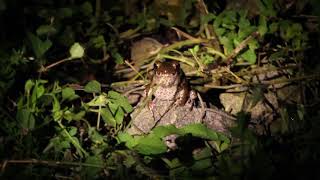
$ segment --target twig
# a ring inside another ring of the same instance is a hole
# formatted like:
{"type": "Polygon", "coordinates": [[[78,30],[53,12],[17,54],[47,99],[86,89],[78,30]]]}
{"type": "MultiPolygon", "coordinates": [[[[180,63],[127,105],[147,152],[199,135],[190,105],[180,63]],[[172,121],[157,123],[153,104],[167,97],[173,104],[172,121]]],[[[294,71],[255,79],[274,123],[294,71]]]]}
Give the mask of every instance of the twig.
{"type": "Polygon", "coordinates": [[[161,54],[160,57],[162,58],[176,60],[187,64],[191,66],[191,67],[195,67],[195,64],[193,62],[186,60],[188,58],[182,57],[171,56],[166,54],[161,54]]]}
{"type": "Polygon", "coordinates": [[[62,63],[73,60],[73,59],[69,57],[64,59],[63,59],[49,65],[45,67],[43,66],[37,71],[40,73],[47,72],[49,69],[62,63]]]}
{"type": "Polygon", "coordinates": [[[230,89],[238,87],[248,86],[257,85],[272,85],[284,83],[295,82],[295,81],[308,80],[320,79],[320,74],[316,74],[318,75],[311,75],[299,77],[288,79],[273,80],[257,82],[252,82],[240,84],[235,84],[223,86],[219,86],[207,84],[204,85],[204,87],[212,88],[217,89],[230,89]]]}
{"type": "Polygon", "coordinates": [[[74,146],[80,150],[85,156],[89,156],[89,154],[82,148],[80,144],[73,139],[73,138],[65,128],[61,122],[62,121],[58,121],[58,123],[60,127],[64,132],[74,146]]]}
{"type": "Polygon", "coordinates": [[[135,74],[137,74],[143,79],[145,79],[137,69],[126,60],[125,59],[125,63],[135,72],[137,73],[135,74]]]}
{"type": "Polygon", "coordinates": [[[255,31],[257,32],[254,32],[241,42],[231,53],[228,57],[227,56],[226,62],[228,65],[231,64],[233,58],[234,58],[238,55],[240,51],[244,49],[252,39],[257,37],[259,36],[259,32],[255,31]]]}
{"type": "Polygon", "coordinates": [[[190,35],[175,27],[170,28],[174,30],[175,30],[177,34],[182,36],[190,40],[191,40],[198,39],[190,35]]]}
{"type": "MultiPolygon", "coordinates": [[[[77,162],[56,161],[39,160],[35,159],[34,159],[30,159],[26,160],[7,160],[3,161],[0,165],[2,173],[9,164],[39,164],[49,166],[81,166],[92,167],[101,168],[105,168],[103,165],[87,163],[77,162]]],[[[116,167],[108,167],[108,169],[112,169],[110,170],[116,169],[116,167]]]]}
{"type": "Polygon", "coordinates": [[[209,41],[206,39],[192,39],[190,40],[180,41],[175,43],[163,48],[159,51],[160,54],[164,54],[164,53],[168,52],[173,49],[178,49],[184,46],[190,45],[204,43],[209,41]]]}

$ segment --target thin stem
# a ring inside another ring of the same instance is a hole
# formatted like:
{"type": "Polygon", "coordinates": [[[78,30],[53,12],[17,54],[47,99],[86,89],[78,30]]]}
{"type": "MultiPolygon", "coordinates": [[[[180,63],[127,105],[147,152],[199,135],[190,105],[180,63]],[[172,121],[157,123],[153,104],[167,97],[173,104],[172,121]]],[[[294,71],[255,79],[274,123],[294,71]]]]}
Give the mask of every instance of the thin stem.
{"type": "Polygon", "coordinates": [[[166,59],[170,59],[180,61],[185,63],[193,67],[195,66],[195,64],[191,62],[186,60],[187,58],[182,57],[178,58],[180,57],[171,56],[166,54],[162,54],[159,56],[166,59]]]}
{"type": "Polygon", "coordinates": [[[85,156],[89,156],[89,154],[82,148],[80,144],[78,144],[68,132],[65,128],[61,122],[62,121],[58,121],[58,125],[59,123],[60,128],[62,128],[64,132],[70,140],[73,145],[77,148],[80,149],[81,153],[82,151],[85,156]]]}
{"type": "Polygon", "coordinates": [[[65,62],[73,60],[71,57],[67,57],[69,58],[66,58],[51,64],[45,67],[42,66],[38,71],[39,73],[46,72],[51,68],[65,62]]]}
{"type": "MultiPolygon", "coordinates": [[[[44,160],[31,159],[27,160],[5,160],[2,164],[1,162],[2,171],[8,163],[9,164],[41,164],[49,166],[57,166],[61,165],[70,166],[82,166],[89,167],[104,168],[104,166],[103,165],[87,163],[77,162],[58,161],[50,161],[44,160]]],[[[108,167],[108,169],[116,169],[116,167],[108,167]]]]}

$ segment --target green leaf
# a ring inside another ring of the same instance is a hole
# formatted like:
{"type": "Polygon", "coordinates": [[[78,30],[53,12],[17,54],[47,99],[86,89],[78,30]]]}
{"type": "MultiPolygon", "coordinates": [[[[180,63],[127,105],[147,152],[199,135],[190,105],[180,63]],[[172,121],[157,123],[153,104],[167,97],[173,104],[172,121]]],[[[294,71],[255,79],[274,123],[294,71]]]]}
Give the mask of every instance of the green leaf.
{"type": "Polygon", "coordinates": [[[59,147],[57,147],[59,150],[68,149],[72,146],[70,146],[70,142],[68,141],[63,141],[57,145],[55,145],[59,147]]]}
{"type": "Polygon", "coordinates": [[[99,144],[103,143],[104,139],[104,138],[95,128],[91,127],[89,127],[89,136],[92,141],[97,144],[99,144]]]}
{"type": "Polygon", "coordinates": [[[42,25],[38,27],[36,31],[37,35],[39,36],[43,35],[54,34],[56,33],[56,29],[51,25],[42,25]]]}
{"type": "Polygon", "coordinates": [[[234,47],[233,44],[232,40],[229,38],[224,36],[224,37],[221,38],[220,41],[223,45],[225,53],[227,54],[231,53],[234,47]]]}
{"type": "Polygon", "coordinates": [[[279,23],[277,22],[275,22],[271,24],[270,23],[269,28],[270,32],[268,33],[276,33],[274,32],[278,31],[279,27],[279,23]]]}
{"type": "Polygon", "coordinates": [[[66,100],[71,101],[79,97],[79,96],[75,94],[75,90],[69,87],[62,89],[62,96],[63,100],[66,100]]]}
{"type": "Polygon", "coordinates": [[[255,64],[256,60],[256,58],[257,58],[254,50],[250,49],[249,49],[246,51],[242,54],[241,53],[241,57],[251,64],[255,64]]]}
{"type": "Polygon", "coordinates": [[[113,127],[117,126],[116,125],[116,121],[115,118],[114,118],[112,113],[111,112],[108,108],[102,108],[100,112],[103,120],[104,120],[105,123],[113,127]]]}
{"type": "Polygon", "coordinates": [[[107,103],[107,100],[105,95],[103,94],[98,96],[97,96],[89,102],[86,104],[89,106],[101,106],[105,107],[107,103]]]}
{"type": "Polygon", "coordinates": [[[182,133],[182,131],[174,126],[175,125],[168,125],[166,126],[158,126],[152,130],[152,134],[153,133],[157,136],[161,138],[167,136],[171,134],[177,134],[181,135],[182,133]]]}
{"type": "Polygon", "coordinates": [[[31,109],[27,109],[23,108],[25,109],[18,109],[16,116],[17,121],[18,119],[19,124],[22,128],[29,129],[33,129],[35,126],[35,120],[34,116],[30,110],[31,109]]]}
{"type": "Polygon", "coordinates": [[[52,99],[53,97],[53,103],[52,101],[53,105],[53,109],[52,110],[53,112],[61,110],[60,109],[60,103],[56,97],[52,94],[51,95],[52,99]]]}
{"type": "Polygon", "coordinates": [[[122,55],[117,52],[113,51],[112,50],[111,55],[115,60],[116,63],[118,64],[122,64],[124,62],[124,58],[121,56],[122,55]]]}
{"type": "Polygon", "coordinates": [[[204,125],[202,124],[198,124],[198,123],[196,124],[190,124],[180,129],[185,133],[185,134],[190,133],[194,136],[215,141],[224,141],[228,142],[230,141],[227,137],[220,133],[216,132],[213,130],[208,128],[204,125]]]}
{"type": "Polygon", "coordinates": [[[69,121],[69,123],[72,119],[73,114],[70,110],[66,110],[65,112],[64,110],[63,117],[63,118],[69,121]]]}
{"type": "Polygon", "coordinates": [[[258,33],[259,31],[260,36],[264,36],[266,32],[267,33],[268,31],[267,23],[266,21],[266,17],[262,15],[260,15],[259,20],[258,33]]]}
{"type": "Polygon", "coordinates": [[[69,131],[70,136],[72,136],[76,135],[77,131],[77,128],[75,127],[71,127],[71,129],[69,131]]]}
{"type": "Polygon", "coordinates": [[[80,44],[76,42],[77,43],[74,43],[71,47],[69,51],[71,55],[70,59],[71,57],[71,59],[82,58],[84,54],[84,49],[80,44]]]}
{"type": "Polygon", "coordinates": [[[138,140],[138,144],[134,147],[139,153],[147,155],[158,154],[165,153],[167,150],[167,148],[163,141],[158,137],[152,134],[149,135],[138,140]]]}
{"type": "Polygon", "coordinates": [[[31,43],[32,49],[34,52],[37,58],[41,58],[48,50],[52,45],[52,43],[51,41],[47,39],[48,40],[43,41],[38,37],[33,34],[29,32],[28,31],[27,36],[31,43]]]}
{"type": "Polygon", "coordinates": [[[77,121],[82,119],[85,115],[86,112],[85,111],[81,111],[76,114],[73,114],[72,119],[77,121]]]}
{"type": "Polygon", "coordinates": [[[132,148],[137,145],[138,141],[138,138],[134,138],[129,134],[126,132],[119,132],[117,138],[118,140],[121,144],[121,142],[126,144],[127,147],[131,149],[132,148]]]}
{"type": "Polygon", "coordinates": [[[32,82],[34,81],[29,79],[25,84],[25,91],[28,96],[30,93],[30,91],[35,84],[36,83],[32,82]]]}
{"type": "Polygon", "coordinates": [[[32,104],[36,104],[37,102],[36,103],[37,99],[38,99],[44,94],[45,90],[44,86],[42,85],[38,82],[36,82],[35,87],[33,89],[31,98],[32,100],[32,104]]]}
{"type": "Polygon", "coordinates": [[[84,91],[88,93],[100,93],[101,91],[101,85],[98,81],[94,80],[93,80],[86,84],[85,88],[84,86],[84,91]]]}
{"type": "Polygon", "coordinates": [[[117,124],[122,124],[124,117],[125,114],[122,108],[118,108],[118,109],[115,115],[115,119],[117,124]]]}
{"type": "Polygon", "coordinates": [[[93,11],[93,8],[90,2],[87,1],[83,3],[80,8],[81,12],[85,15],[88,16],[92,15],[93,11]]]}
{"type": "Polygon", "coordinates": [[[95,166],[88,166],[83,168],[82,173],[83,173],[87,176],[82,176],[86,179],[99,179],[95,177],[97,177],[100,171],[102,171],[103,167],[103,163],[104,161],[102,157],[102,155],[98,154],[94,156],[90,156],[86,159],[85,163],[91,164],[95,166]],[[100,167],[95,167],[98,166],[100,167]]]}
{"type": "Polygon", "coordinates": [[[127,98],[126,98],[122,95],[114,91],[109,91],[108,93],[108,97],[110,100],[112,102],[119,105],[123,108],[124,108],[124,109],[126,113],[130,113],[133,109],[129,102],[127,98]]]}
{"type": "Polygon", "coordinates": [[[106,43],[104,37],[102,35],[98,35],[100,36],[95,37],[91,39],[90,38],[90,43],[92,43],[94,48],[101,48],[106,46],[106,43]]]}

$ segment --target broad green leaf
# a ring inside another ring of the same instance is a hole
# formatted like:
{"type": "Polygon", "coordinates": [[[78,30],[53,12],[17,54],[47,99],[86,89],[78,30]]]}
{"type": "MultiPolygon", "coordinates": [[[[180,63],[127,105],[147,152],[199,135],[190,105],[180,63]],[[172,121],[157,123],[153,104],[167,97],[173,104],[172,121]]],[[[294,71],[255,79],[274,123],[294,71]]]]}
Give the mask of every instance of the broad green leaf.
{"type": "Polygon", "coordinates": [[[124,61],[123,57],[121,56],[122,55],[115,51],[112,51],[111,56],[114,58],[116,63],[118,64],[122,64],[124,61]]]}
{"type": "Polygon", "coordinates": [[[37,35],[39,36],[43,35],[54,34],[56,33],[56,29],[51,25],[41,25],[41,27],[40,25],[36,31],[37,35]]]}
{"type": "Polygon", "coordinates": [[[115,114],[115,119],[117,123],[118,124],[122,124],[124,117],[125,114],[122,108],[118,108],[118,109],[115,114]]]}
{"type": "Polygon", "coordinates": [[[112,101],[108,103],[108,106],[110,110],[112,113],[112,114],[116,114],[116,113],[118,109],[119,107],[120,109],[120,105],[115,103],[112,101]]]}
{"type": "Polygon", "coordinates": [[[37,103],[37,99],[38,99],[44,94],[45,90],[44,86],[42,85],[38,82],[36,82],[35,87],[33,89],[31,98],[33,106],[34,105],[37,103]]]}
{"type": "Polygon", "coordinates": [[[63,118],[69,121],[69,123],[72,119],[73,114],[70,110],[66,110],[65,112],[64,110],[63,117],[63,118]]]}
{"type": "Polygon", "coordinates": [[[201,24],[206,24],[215,19],[216,17],[217,16],[211,13],[210,13],[206,15],[203,15],[199,18],[201,18],[201,24]]]}
{"type": "Polygon", "coordinates": [[[109,91],[108,94],[108,98],[114,103],[120,105],[123,109],[124,107],[124,109],[126,113],[130,113],[133,109],[129,102],[127,98],[126,98],[122,95],[114,91],[109,91]]]}
{"type": "Polygon", "coordinates": [[[93,11],[93,8],[90,2],[88,1],[87,1],[83,3],[80,8],[81,12],[85,15],[88,16],[92,15],[93,11]]]}
{"type": "Polygon", "coordinates": [[[93,80],[86,84],[85,88],[84,86],[84,91],[88,93],[100,93],[101,91],[101,85],[98,81],[94,80],[93,80]]]}
{"type": "Polygon", "coordinates": [[[107,103],[107,99],[105,95],[102,94],[102,95],[97,96],[89,102],[86,104],[89,106],[100,106],[105,107],[107,103]]]}
{"type": "Polygon", "coordinates": [[[35,120],[34,116],[30,110],[28,109],[22,108],[24,109],[18,109],[16,116],[17,120],[18,120],[19,124],[22,128],[29,129],[33,129],[35,126],[35,120]]]}
{"type": "Polygon", "coordinates": [[[138,144],[134,147],[139,153],[147,155],[158,154],[165,153],[167,150],[167,148],[163,141],[158,137],[152,134],[149,134],[149,135],[140,139],[139,138],[138,144]]]}
{"type": "Polygon", "coordinates": [[[81,147],[80,142],[78,138],[74,136],[72,138],[73,141],[70,140],[70,143],[72,143],[76,150],[78,154],[82,157],[84,157],[84,152],[79,148],[81,147]],[[79,145],[80,147],[78,147],[79,145]]]}
{"type": "Polygon", "coordinates": [[[127,147],[131,149],[132,148],[137,145],[138,141],[137,142],[137,138],[133,138],[131,135],[126,132],[122,132],[118,133],[118,134],[117,138],[120,143],[122,142],[126,144],[127,147]]]}
{"type": "Polygon", "coordinates": [[[224,135],[211,129],[206,127],[205,125],[201,124],[191,124],[187,125],[180,129],[186,134],[189,133],[191,133],[193,136],[202,138],[215,141],[224,141],[228,143],[230,142],[229,138],[228,138],[224,135]]]}
{"type": "Polygon", "coordinates": [[[27,94],[28,96],[30,93],[30,91],[35,84],[33,81],[29,79],[25,84],[25,91],[27,94]]]}
{"type": "Polygon", "coordinates": [[[63,117],[63,113],[64,114],[62,110],[57,110],[59,111],[55,111],[52,113],[53,115],[52,114],[54,121],[61,121],[63,117]]]}
{"type": "Polygon", "coordinates": [[[95,128],[91,127],[89,129],[89,136],[90,138],[93,142],[98,144],[103,143],[104,139],[104,138],[95,128]]]}
{"type": "Polygon", "coordinates": [[[99,154],[98,154],[94,156],[90,156],[86,159],[85,163],[91,164],[94,166],[88,166],[83,168],[82,171],[86,176],[85,176],[82,178],[89,179],[98,179],[93,177],[97,177],[97,176],[104,166],[103,165],[104,161],[101,155],[99,154]]]}
{"type": "Polygon", "coordinates": [[[259,31],[260,36],[264,36],[266,32],[267,33],[268,32],[267,21],[266,22],[266,17],[262,15],[260,15],[259,20],[258,33],[259,31]]]}
{"type": "Polygon", "coordinates": [[[85,111],[81,111],[76,114],[73,114],[72,119],[77,121],[82,119],[85,115],[86,112],[85,111]]]}
{"type": "Polygon", "coordinates": [[[185,133],[190,133],[194,136],[203,138],[213,140],[219,140],[218,137],[217,133],[210,130],[204,125],[202,124],[191,124],[186,126],[182,128],[181,128],[184,132],[185,133]]]}
{"type": "Polygon", "coordinates": [[[104,120],[105,123],[113,127],[117,126],[116,125],[116,121],[115,118],[114,118],[112,113],[111,112],[108,108],[102,108],[100,112],[103,120],[104,120]]]}
{"type": "Polygon", "coordinates": [[[273,22],[273,23],[269,25],[269,28],[270,32],[268,33],[276,33],[274,32],[278,31],[279,27],[279,23],[277,22],[273,22]]]}
{"type": "Polygon", "coordinates": [[[251,64],[255,64],[256,60],[256,58],[257,58],[254,50],[250,49],[249,49],[246,51],[242,54],[241,53],[241,57],[251,64]]]}
{"type": "Polygon", "coordinates": [[[52,45],[52,42],[48,39],[44,41],[43,42],[40,38],[29,32],[28,31],[27,36],[31,43],[32,48],[37,58],[41,58],[48,50],[52,45]]]}
{"type": "Polygon", "coordinates": [[[71,101],[79,97],[79,96],[75,94],[75,90],[69,87],[62,89],[62,96],[63,100],[67,100],[71,101]]]}
{"type": "Polygon", "coordinates": [[[90,38],[90,43],[94,44],[93,45],[93,47],[97,48],[101,48],[106,46],[106,43],[104,37],[102,35],[98,35],[100,36],[95,37],[91,39],[90,38]]]}
{"type": "Polygon", "coordinates": [[[224,37],[221,38],[220,41],[223,45],[225,53],[228,55],[230,53],[231,53],[234,47],[233,45],[233,41],[229,38],[224,36],[224,37]]]}
{"type": "Polygon", "coordinates": [[[182,134],[181,130],[180,130],[173,125],[169,125],[165,126],[159,126],[153,129],[152,132],[152,133],[161,138],[167,136],[171,134],[177,134],[181,135],[182,134]]]}
{"type": "Polygon", "coordinates": [[[71,147],[70,144],[70,142],[68,141],[63,141],[58,144],[55,145],[59,147],[58,148],[59,150],[68,149],[71,147]]]}
{"type": "Polygon", "coordinates": [[[84,53],[84,49],[80,44],[76,42],[77,43],[74,43],[71,47],[69,51],[71,56],[70,58],[72,59],[81,58],[83,57],[84,53]]]}
{"type": "Polygon", "coordinates": [[[71,127],[71,129],[69,131],[70,136],[72,136],[76,135],[77,131],[77,128],[75,127],[71,127]]]}
{"type": "Polygon", "coordinates": [[[59,111],[60,109],[60,103],[57,98],[53,95],[50,96],[53,98],[53,107],[52,111],[54,112],[55,111],[59,111]]]}
{"type": "Polygon", "coordinates": [[[258,6],[259,10],[260,14],[268,17],[274,17],[276,16],[276,12],[273,6],[273,0],[259,0],[257,1],[256,2],[258,6]]]}

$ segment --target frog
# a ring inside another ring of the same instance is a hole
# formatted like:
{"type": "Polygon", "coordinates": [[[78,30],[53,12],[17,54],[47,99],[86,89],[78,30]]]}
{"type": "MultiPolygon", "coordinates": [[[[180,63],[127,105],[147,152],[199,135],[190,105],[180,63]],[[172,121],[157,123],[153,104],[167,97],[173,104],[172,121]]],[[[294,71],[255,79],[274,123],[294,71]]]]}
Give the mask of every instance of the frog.
{"type": "Polygon", "coordinates": [[[155,62],[154,73],[150,84],[146,88],[145,95],[148,97],[152,96],[152,100],[148,107],[151,109],[157,101],[170,101],[175,106],[183,106],[187,105],[191,108],[196,97],[195,95],[195,91],[190,89],[190,87],[184,74],[180,67],[179,63],[176,61],[166,61],[162,62],[159,61],[155,62]]]}

